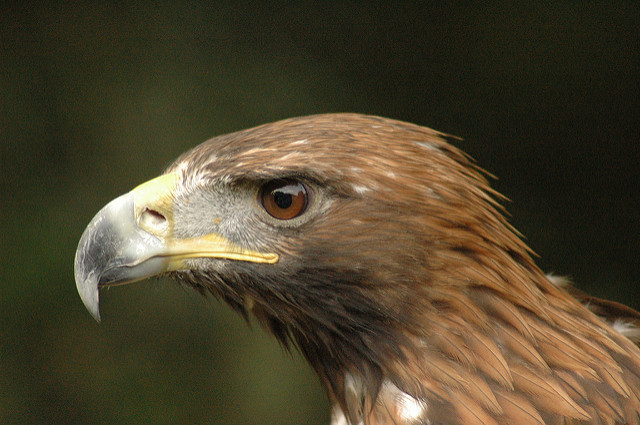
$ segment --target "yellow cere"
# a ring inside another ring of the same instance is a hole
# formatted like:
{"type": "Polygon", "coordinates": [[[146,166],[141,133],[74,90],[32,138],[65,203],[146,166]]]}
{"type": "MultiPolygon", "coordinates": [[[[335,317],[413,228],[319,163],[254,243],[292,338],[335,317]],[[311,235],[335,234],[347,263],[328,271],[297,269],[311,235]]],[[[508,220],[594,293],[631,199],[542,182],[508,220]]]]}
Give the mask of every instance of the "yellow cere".
{"type": "Polygon", "coordinates": [[[142,184],[133,189],[134,199],[134,212],[136,220],[141,227],[150,232],[156,234],[158,229],[147,228],[144,222],[145,211],[153,211],[162,215],[166,220],[166,224],[169,228],[164,230],[164,234],[169,234],[173,225],[173,210],[174,192],[180,180],[179,174],[174,172],[157,177],[142,184]]]}

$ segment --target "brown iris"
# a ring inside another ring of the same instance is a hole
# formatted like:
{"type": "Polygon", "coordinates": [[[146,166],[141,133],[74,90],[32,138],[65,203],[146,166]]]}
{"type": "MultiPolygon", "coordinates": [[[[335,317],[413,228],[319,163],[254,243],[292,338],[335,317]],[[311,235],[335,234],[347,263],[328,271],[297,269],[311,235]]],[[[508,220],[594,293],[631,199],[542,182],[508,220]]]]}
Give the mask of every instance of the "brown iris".
{"type": "Polygon", "coordinates": [[[288,220],[300,216],[307,209],[309,194],[306,186],[296,180],[288,179],[278,179],[266,183],[261,189],[259,195],[259,199],[266,211],[275,218],[282,220],[288,220]]]}

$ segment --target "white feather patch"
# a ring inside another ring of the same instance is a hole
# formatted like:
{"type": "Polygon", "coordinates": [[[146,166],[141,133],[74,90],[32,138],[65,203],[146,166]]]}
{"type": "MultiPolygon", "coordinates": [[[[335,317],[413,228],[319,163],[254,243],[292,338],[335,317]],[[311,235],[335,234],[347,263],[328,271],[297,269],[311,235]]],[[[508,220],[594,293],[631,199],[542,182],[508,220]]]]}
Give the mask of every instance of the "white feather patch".
{"type": "Polygon", "coordinates": [[[565,288],[572,285],[570,279],[564,276],[557,276],[551,273],[550,273],[546,275],[547,279],[552,282],[555,286],[562,288],[565,288]]]}
{"type": "Polygon", "coordinates": [[[426,403],[402,391],[390,381],[384,381],[381,391],[381,397],[385,398],[387,397],[394,401],[395,404],[401,418],[408,423],[411,423],[415,421],[425,420],[425,415],[428,407],[426,403]]]}
{"type": "Polygon", "coordinates": [[[363,195],[371,190],[370,188],[366,187],[367,186],[353,184],[352,187],[353,191],[361,195],[363,195]]]}
{"type": "Polygon", "coordinates": [[[331,421],[330,425],[350,425],[346,417],[341,409],[338,405],[334,405],[332,410],[331,417],[331,421]]]}
{"type": "Polygon", "coordinates": [[[620,319],[619,319],[612,322],[612,327],[621,334],[631,340],[635,342],[640,341],[640,328],[631,323],[626,322],[620,319]]]}

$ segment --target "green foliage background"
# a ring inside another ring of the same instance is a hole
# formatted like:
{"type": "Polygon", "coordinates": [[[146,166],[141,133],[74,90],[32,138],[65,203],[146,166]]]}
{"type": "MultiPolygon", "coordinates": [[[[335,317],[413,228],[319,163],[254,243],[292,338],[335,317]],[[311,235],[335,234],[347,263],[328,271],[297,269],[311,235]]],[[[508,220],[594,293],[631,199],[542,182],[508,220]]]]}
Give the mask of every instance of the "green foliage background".
{"type": "Polygon", "coordinates": [[[103,292],[103,324],[93,322],[76,293],[72,269],[75,247],[84,227],[105,202],[156,175],[180,153],[209,137],[286,117],[313,113],[347,111],[370,113],[411,121],[465,138],[459,145],[499,178],[493,185],[513,201],[508,206],[513,222],[539,254],[542,268],[573,277],[584,290],[640,307],[640,152],[640,42],[640,7],[637,2],[456,2],[454,7],[435,2],[159,2],[147,4],[27,1],[0,6],[0,358],[0,423],[17,424],[167,424],[271,424],[328,423],[328,404],[317,380],[297,354],[287,354],[257,326],[250,328],[224,306],[161,280],[103,292]]]}

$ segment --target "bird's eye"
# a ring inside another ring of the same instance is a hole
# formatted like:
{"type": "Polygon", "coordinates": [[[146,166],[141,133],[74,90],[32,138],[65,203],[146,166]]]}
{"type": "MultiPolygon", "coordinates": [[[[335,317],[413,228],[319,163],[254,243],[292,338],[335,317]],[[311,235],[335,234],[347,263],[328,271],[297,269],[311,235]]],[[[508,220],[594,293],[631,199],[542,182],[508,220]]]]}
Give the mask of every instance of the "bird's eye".
{"type": "Polygon", "coordinates": [[[278,179],[266,183],[261,189],[259,193],[259,200],[267,212],[275,218],[282,220],[288,220],[299,216],[304,213],[308,205],[309,191],[305,185],[295,180],[289,179],[278,179]]]}

